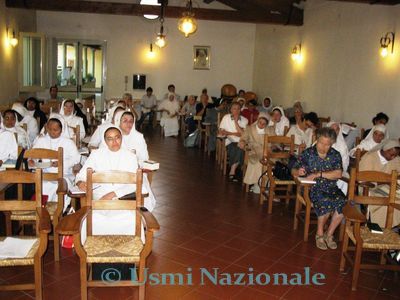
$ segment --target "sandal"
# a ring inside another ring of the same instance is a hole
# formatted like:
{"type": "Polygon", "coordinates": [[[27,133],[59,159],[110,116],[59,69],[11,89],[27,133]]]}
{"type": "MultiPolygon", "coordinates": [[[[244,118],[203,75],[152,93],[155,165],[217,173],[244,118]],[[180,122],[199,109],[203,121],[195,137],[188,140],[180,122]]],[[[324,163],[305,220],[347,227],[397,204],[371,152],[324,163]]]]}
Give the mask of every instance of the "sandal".
{"type": "Polygon", "coordinates": [[[233,175],[229,175],[229,177],[228,177],[230,182],[233,182],[235,180],[235,176],[233,175]]]}
{"type": "Polygon", "coordinates": [[[326,232],[324,235],[324,240],[327,246],[331,249],[337,249],[337,243],[334,241],[333,236],[328,236],[326,232]]]}
{"type": "Polygon", "coordinates": [[[320,236],[319,235],[315,235],[316,244],[317,248],[321,249],[322,250],[327,250],[328,248],[326,243],[325,242],[324,235],[320,236]]]}

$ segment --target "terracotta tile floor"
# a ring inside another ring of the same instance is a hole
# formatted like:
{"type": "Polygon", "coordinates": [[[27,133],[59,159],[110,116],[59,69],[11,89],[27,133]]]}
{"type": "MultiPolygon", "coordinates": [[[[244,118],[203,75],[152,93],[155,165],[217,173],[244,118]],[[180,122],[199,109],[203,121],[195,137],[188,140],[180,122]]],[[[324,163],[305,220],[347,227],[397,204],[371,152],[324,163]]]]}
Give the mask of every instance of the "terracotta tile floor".
{"type": "MultiPolygon", "coordinates": [[[[339,251],[321,251],[315,248],[312,237],[308,243],[302,242],[302,231],[292,231],[293,211],[291,206],[287,209],[282,205],[276,204],[271,215],[266,215],[266,206],[260,207],[257,196],[251,194],[245,195],[240,184],[228,183],[217,168],[214,161],[197,149],[184,149],[181,139],[161,138],[157,130],[147,136],[151,158],[160,162],[161,168],[154,176],[153,188],[158,200],[154,213],[162,228],[156,235],[152,253],[147,262],[151,272],[166,273],[187,273],[191,267],[193,285],[147,286],[147,299],[240,299],[308,299],[400,299],[400,285],[397,278],[390,272],[382,273],[371,271],[361,273],[358,291],[353,293],[350,286],[351,274],[343,275],[338,272],[339,251]],[[199,268],[206,268],[212,273],[215,267],[222,273],[248,272],[250,267],[257,273],[287,273],[302,272],[304,267],[310,267],[313,272],[323,272],[326,277],[325,285],[319,286],[258,285],[246,286],[215,286],[208,281],[203,285],[199,285],[201,278],[199,268]]],[[[60,263],[54,263],[51,244],[45,256],[44,275],[44,299],[80,299],[79,287],[78,258],[72,251],[63,249],[60,263]]],[[[136,288],[93,288],[89,290],[89,299],[137,299],[136,288]]],[[[32,271],[26,268],[1,269],[0,282],[11,282],[32,278],[32,271]]],[[[33,299],[33,292],[0,292],[0,299],[33,299]]]]}

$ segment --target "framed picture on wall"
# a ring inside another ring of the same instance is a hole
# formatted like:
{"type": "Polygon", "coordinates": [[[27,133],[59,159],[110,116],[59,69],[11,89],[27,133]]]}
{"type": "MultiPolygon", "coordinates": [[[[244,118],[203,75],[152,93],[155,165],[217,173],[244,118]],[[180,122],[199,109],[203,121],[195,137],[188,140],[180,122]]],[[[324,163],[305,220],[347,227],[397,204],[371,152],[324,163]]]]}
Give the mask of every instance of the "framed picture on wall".
{"type": "Polygon", "coordinates": [[[193,49],[193,68],[199,70],[209,70],[210,68],[210,55],[211,47],[209,46],[194,46],[193,49]]]}

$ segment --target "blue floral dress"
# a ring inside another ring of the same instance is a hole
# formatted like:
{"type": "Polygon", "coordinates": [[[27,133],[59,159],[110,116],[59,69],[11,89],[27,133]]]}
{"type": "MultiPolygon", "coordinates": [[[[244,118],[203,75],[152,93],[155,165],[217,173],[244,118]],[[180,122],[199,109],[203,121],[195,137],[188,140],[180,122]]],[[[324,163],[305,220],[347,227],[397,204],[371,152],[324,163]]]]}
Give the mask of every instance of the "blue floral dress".
{"type": "MultiPolygon", "coordinates": [[[[317,216],[322,216],[335,211],[341,213],[346,201],[345,195],[343,193],[337,186],[337,180],[331,180],[324,178],[319,177],[315,178],[316,184],[311,187],[310,192],[310,197],[317,216]]],[[[315,145],[306,149],[299,157],[297,161],[294,165],[294,168],[305,168],[307,174],[337,170],[342,168],[342,161],[340,153],[331,147],[324,159],[320,158],[315,145]]]]}

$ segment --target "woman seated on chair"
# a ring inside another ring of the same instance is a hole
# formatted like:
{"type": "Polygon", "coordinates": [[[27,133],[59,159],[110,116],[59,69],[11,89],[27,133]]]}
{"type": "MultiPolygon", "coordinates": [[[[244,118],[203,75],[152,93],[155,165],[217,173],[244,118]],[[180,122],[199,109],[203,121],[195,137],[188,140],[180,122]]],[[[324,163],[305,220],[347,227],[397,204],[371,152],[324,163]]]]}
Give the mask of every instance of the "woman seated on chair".
{"type": "Polygon", "coordinates": [[[290,126],[289,119],[285,116],[283,108],[279,106],[277,106],[272,109],[272,118],[270,119],[269,126],[275,126],[275,134],[278,136],[284,136],[287,132],[290,126]]]}
{"type": "Polygon", "coordinates": [[[365,139],[362,140],[359,145],[352,149],[349,153],[351,157],[354,157],[356,151],[359,149],[363,152],[367,152],[376,147],[386,138],[386,126],[381,124],[378,124],[373,127],[365,139]]]}
{"type": "MultiPolygon", "coordinates": [[[[115,171],[136,172],[138,168],[137,158],[135,154],[129,150],[124,148],[122,141],[123,139],[121,130],[115,126],[111,125],[105,130],[103,137],[102,144],[99,149],[93,151],[76,177],[76,184],[80,190],[86,191],[86,177],[88,168],[92,168],[94,172],[115,171]]],[[[98,228],[94,227],[94,233],[111,234],[130,234],[134,231],[130,228],[134,222],[134,212],[128,211],[98,211],[93,216],[95,224],[99,224],[98,228]],[[112,226],[105,226],[104,223],[110,224],[111,220],[112,226]]],[[[93,196],[95,200],[110,200],[117,199],[135,192],[136,188],[135,184],[102,184],[94,187],[93,196]]],[[[151,211],[154,209],[156,201],[145,174],[143,177],[143,193],[149,194],[144,200],[144,206],[151,211]]]]}
{"type": "Polygon", "coordinates": [[[187,101],[183,106],[181,110],[181,114],[184,116],[184,120],[187,126],[187,133],[189,134],[195,131],[197,127],[196,120],[195,122],[194,117],[196,114],[196,100],[194,96],[190,95],[187,100],[187,101]]]}
{"type": "Polygon", "coordinates": [[[265,135],[271,136],[275,135],[274,127],[268,127],[268,120],[265,113],[260,113],[256,122],[249,126],[247,126],[243,134],[240,138],[239,147],[244,150],[248,152],[248,159],[246,171],[243,181],[244,183],[249,185],[253,185],[251,189],[252,192],[258,194],[260,193],[260,188],[258,182],[262,172],[262,166],[260,161],[263,157],[264,139],[265,135]]]}
{"type": "Polygon", "coordinates": [[[318,117],[315,124],[313,123],[316,121],[306,120],[304,116],[301,108],[295,108],[294,113],[295,125],[292,125],[288,132],[285,136],[291,137],[289,136],[294,135],[295,139],[295,145],[302,148],[303,150],[311,146],[313,141],[314,130],[318,122],[318,117]]]}
{"type": "Polygon", "coordinates": [[[29,114],[27,109],[20,103],[14,103],[12,107],[12,108],[16,113],[17,119],[21,127],[22,126],[26,123],[26,130],[31,144],[33,144],[34,140],[35,140],[39,133],[39,129],[37,121],[29,114]]]}
{"type": "Polygon", "coordinates": [[[316,236],[316,245],[319,249],[326,250],[327,248],[336,249],[337,245],[333,237],[334,232],[343,219],[342,208],[344,207],[346,199],[344,194],[337,186],[337,180],[342,177],[342,163],[340,153],[332,147],[336,140],[336,132],[330,128],[327,127],[317,130],[317,140],[315,145],[305,150],[299,157],[292,170],[293,177],[304,177],[309,180],[313,180],[317,182],[310,188],[310,198],[313,204],[314,209],[318,217],[318,224],[316,236]],[[332,218],[328,229],[325,233],[323,228],[332,214],[332,218]]]}
{"type": "Polygon", "coordinates": [[[242,116],[244,116],[249,121],[249,125],[251,125],[257,121],[258,119],[259,112],[257,109],[257,102],[254,98],[247,103],[246,108],[242,110],[242,116]]]}
{"type": "MultiPolygon", "coordinates": [[[[384,125],[386,126],[389,121],[389,118],[385,113],[381,112],[377,114],[376,115],[372,120],[372,122],[374,126],[380,124],[384,125]]],[[[373,128],[365,130],[363,138],[366,138],[371,130],[373,128]]],[[[390,133],[386,132],[386,138],[389,138],[389,134],[390,133]]]]}
{"type": "Polygon", "coordinates": [[[13,160],[17,160],[18,154],[18,147],[14,134],[10,132],[0,128],[0,168],[4,162],[10,159],[13,160]]]}
{"type": "Polygon", "coordinates": [[[83,119],[80,117],[76,116],[75,107],[75,102],[72,100],[64,100],[61,105],[60,112],[60,116],[61,114],[64,118],[68,127],[69,132],[71,137],[75,136],[73,129],[77,127],[78,124],[80,128],[80,140],[82,140],[85,136],[85,128],[83,123],[83,119]]]}
{"type": "Polygon", "coordinates": [[[47,121],[47,119],[46,115],[40,108],[40,102],[34,97],[30,97],[24,101],[24,107],[28,110],[28,114],[34,118],[36,119],[39,118],[39,131],[43,128],[47,121]]]}
{"type": "Polygon", "coordinates": [[[177,138],[179,131],[179,125],[178,118],[180,107],[180,105],[174,93],[169,93],[168,98],[164,100],[159,104],[158,109],[162,113],[160,123],[161,127],[163,127],[165,137],[172,136],[177,138]]]}
{"type": "MultiPolygon", "coordinates": [[[[73,168],[76,165],[80,163],[80,155],[75,144],[64,132],[68,130],[62,117],[56,117],[53,115],[48,121],[46,125],[46,133],[44,136],[40,136],[35,142],[32,148],[37,148],[53,150],[57,151],[59,147],[63,147],[63,162],[64,178],[70,187],[74,179],[73,168]]],[[[57,182],[45,181],[43,184],[43,194],[49,196],[48,201],[57,201],[57,196],[56,191],[58,186],[57,182]]],[[[58,161],[51,161],[51,167],[45,168],[42,172],[49,173],[57,173],[58,161]]],[[[35,160],[29,160],[27,164],[31,167],[35,166],[35,160]]],[[[69,204],[70,198],[66,198],[64,205],[64,210],[69,204]]]]}
{"type": "Polygon", "coordinates": [[[138,132],[135,127],[135,121],[134,116],[132,112],[126,111],[118,111],[115,116],[115,126],[121,130],[122,134],[122,141],[124,148],[130,150],[137,155],[138,162],[141,167],[144,161],[148,160],[149,156],[147,148],[147,145],[142,133],[138,132]]]}
{"type": "Polygon", "coordinates": [[[124,112],[125,108],[124,107],[120,105],[116,105],[109,110],[108,117],[103,124],[99,125],[91,137],[88,144],[89,148],[94,149],[99,148],[100,145],[103,138],[102,137],[104,134],[104,130],[114,123],[116,113],[120,112],[120,111],[124,112]]]}
{"type": "Polygon", "coordinates": [[[229,181],[239,181],[239,176],[236,172],[238,168],[243,164],[244,152],[238,145],[241,136],[248,123],[248,120],[240,115],[241,109],[239,102],[233,102],[230,109],[230,114],[225,115],[221,121],[219,128],[219,134],[227,137],[225,141],[225,145],[227,149],[227,153],[229,160],[230,171],[229,172],[229,181]]]}
{"type": "Polygon", "coordinates": [[[5,111],[4,111],[2,119],[1,128],[2,129],[10,132],[17,135],[17,142],[18,146],[20,146],[25,149],[30,149],[31,145],[27,132],[20,125],[17,119],[17,117],[16,112],[10,109],[5,111]]]}

